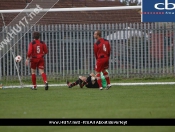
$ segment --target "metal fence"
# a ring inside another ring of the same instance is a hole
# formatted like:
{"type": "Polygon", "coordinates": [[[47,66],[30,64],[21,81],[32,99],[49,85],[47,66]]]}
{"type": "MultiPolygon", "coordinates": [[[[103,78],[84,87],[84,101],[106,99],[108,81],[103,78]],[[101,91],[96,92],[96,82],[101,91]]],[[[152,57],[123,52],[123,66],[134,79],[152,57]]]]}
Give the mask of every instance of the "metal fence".
{"type": "MultiPolygon", "coordinates": [[[[94,71],[95,64],[95,60],[93,52],[93,45],[95,41],[93,37],[94,31],[98,29],[102,31],[102,36],[110,41],[111,47],[111,53],[109,69],[110,76],[115,78],[146,77],[158,77],[170,75],[174,75],[175,71],[175,67],[174,63],[175,59],[175,33],[174,35],[175,27],[175,23],[122,23],[120,24],[101,24],[79,25],[40,25],[34,26],[26,35],[22,32],[18,34],[17,38],[21,38],[19,42],[13,48],[15,55],[21,55],[23,59],[20,63],[17,64],[19,68],[20,74],[24,79],[30,76],[30,68],[25,66],[25,62],[26,54],[29,42],[32,41],[32,35],[33,31],[39,31],[41,34],[41,40],[45,41],[48,47],[49,53],[45,56],[46,66],[46,72],[49,77],[58,78],[56,77],[64,79],[68,77],[71,78],[76,77],[79,75],[86,75],[94,71]]],[[[14,63],[13,57],[10,51],[0,60],[0,78],[13,79],[17,76],[17,74],[14,63]]],[[[6,32],[1,32],[0,35],[5,36],[6,32]]],[[[30,27],[26,27],[25,31],[26,30],[30,27]]]]}

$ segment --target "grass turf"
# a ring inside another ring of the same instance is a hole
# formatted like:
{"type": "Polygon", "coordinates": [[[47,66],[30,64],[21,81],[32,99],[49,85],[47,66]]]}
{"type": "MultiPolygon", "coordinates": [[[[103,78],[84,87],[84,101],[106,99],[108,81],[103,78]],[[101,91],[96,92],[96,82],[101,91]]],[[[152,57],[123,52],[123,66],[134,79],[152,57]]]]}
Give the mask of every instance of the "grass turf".
{"type": "MultiPolygon", "coordinates": [[[[174,85],[152,85],[150,86],[114,86],[109,90],[105,90],[101,91],[97,89],[91,89],[75,87],[69,90],[67,87],[52,87],[47,91],[44,90],[44,88],[38,88],[38,90],[30,90],[29,88],[19,89],[0,89],[0,118],[175,118],[175,106],[174,102],[175,98],[175,94],[174,85]]],[[[12,132],[10,131],[18,132],[23,131],[27,132],[34,131],[44,131],[42,132],[51,131],[69,131],[73,132],[80,131],[99,131],[103,132],[110,131],[116,131],[145,132],[149,131],[150,132],[154,131],[165,132],[175,132],[175,127],[80,127],[74,126],[76,127],[0,127],[0,131],[12,132]]]]}
{"type": "MultiPolygon", "coordinates": [[[[175,77],[156,77],[158,78],[154,77],[156,78],[110,78],[111,83],[132,83],[147,82],[173,82],[175,81],[175,77]]],[[[3,79],[0,81],[0,85],[1,83],[5,86],[14,86],[18,85],[19,86],[20,84],[18,79],[16,79],[12,78],[14,79],[3,79]]],[[[52,78],[48,77],[49,81],[48,79],[49,84],[65,84],[65,83],[67,79],[64,79],[55,80],[52,78]]],[[[25,85],[30,85],[32,84],[31,79],[31,77],[27,79],[22,79],[22,83],[25,85]]],[[[37,80],[37,84],[43,84],[43,81],[40,75],[39,77],[38,75],[37,80]]],[[[68,80],[71,82],[73,82],[79,78],[77,77],[69,79],[68,80]]]]}

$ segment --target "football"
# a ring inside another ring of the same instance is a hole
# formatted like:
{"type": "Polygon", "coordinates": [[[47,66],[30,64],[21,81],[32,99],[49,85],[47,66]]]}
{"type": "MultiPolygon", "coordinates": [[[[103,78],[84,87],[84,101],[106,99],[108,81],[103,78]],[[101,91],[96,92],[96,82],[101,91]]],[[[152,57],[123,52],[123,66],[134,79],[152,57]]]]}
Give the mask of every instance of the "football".
{"type": "Polygon", "coordinates": [[[19,54],[18,56],[15,57],[15,61],[18,62],[20,62],[22,58],[19,54]]]}

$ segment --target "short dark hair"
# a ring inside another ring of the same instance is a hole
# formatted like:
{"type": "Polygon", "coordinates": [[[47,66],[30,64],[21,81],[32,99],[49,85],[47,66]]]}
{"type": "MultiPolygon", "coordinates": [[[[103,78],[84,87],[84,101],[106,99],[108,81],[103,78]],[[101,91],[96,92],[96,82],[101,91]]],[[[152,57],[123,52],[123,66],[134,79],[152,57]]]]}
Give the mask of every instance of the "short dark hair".
{"type": "Polygon", "coordinates": [[[37,40],[38,39],[40,38],[40,33],[38,32],[34,32],[33,34],[33,38],[37,40]]]}
{"type": "Polygon", "coordinates": [[[101,32],[102,31],[98,30],[96,31],[98,36],[101,37],[101,32]]]}

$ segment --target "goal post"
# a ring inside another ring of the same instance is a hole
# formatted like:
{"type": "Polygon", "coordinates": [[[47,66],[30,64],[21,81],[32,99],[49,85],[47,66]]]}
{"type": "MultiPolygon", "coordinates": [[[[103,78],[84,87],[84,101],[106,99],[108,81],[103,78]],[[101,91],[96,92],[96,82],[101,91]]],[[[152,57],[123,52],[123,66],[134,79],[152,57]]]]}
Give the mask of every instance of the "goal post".
{"type": "MultiPolygon", "coordinates": [[[[141,9],[141,6],[114,6],[112,7],[87,7],[71,8],[58,8],[44,9],[40,11],[43,12],[60,12],[75,11],[99,11],[114,10],[121,10],[136,9],[141,9]]],[[[26,12],[30,12],[34,9],[14,9],[12,10],[0,10],[0,13],[15,13],[26,12]]]]}

